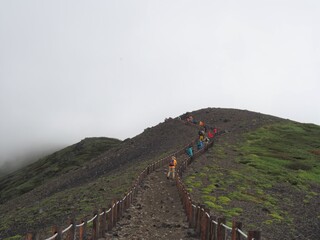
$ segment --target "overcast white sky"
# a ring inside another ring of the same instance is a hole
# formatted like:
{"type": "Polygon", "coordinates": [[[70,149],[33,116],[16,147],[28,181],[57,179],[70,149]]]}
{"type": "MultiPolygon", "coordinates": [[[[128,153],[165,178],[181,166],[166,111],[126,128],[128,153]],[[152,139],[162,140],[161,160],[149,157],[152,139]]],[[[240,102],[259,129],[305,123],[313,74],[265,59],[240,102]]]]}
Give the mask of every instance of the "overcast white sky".
{"type": "Polygon", "coordinates": [[[40,146],[70,145],[86,137],[105,136],[123,139],[137,135],[146,128],[156,125],[167,117],[174,117],[186,112],[208,107],[225,107],[251,110],[303,122],[320,123],[320,0],[210,0],[206,1],[170,0],[137,1],[105,0],[96,1],[72,0],[0,0],[0,162],[18,153],[40,146]]]}

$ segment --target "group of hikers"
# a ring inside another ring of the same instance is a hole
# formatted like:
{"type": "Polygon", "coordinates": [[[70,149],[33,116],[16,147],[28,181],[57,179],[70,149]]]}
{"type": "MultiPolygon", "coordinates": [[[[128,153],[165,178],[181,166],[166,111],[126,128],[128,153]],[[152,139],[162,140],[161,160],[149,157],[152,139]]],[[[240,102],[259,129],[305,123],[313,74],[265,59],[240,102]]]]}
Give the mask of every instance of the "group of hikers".
{"type": "MultiPolygon", "coordinates": [[[[201,127],[198,133],[199,136],[197,142],[197,149],[200,150],[212,141],[218,131],[216,127],[211,127],[207,125],[202,121],[197,121],[192,117],[194,116],[189,115],[186,119],[187,122],[193,124],[198,125],[201,127]]],[[[175,171],[177,164],[177,160],[175,156],[172,156],[172,157],[169,162],[169,169],[167,175],[167,179],[169,179],[171,175],[174,180],[175,176],[175,171]]],[[[191,143],[186,149],[186,153],[190,158],[193,157],[193,147],[191,143]]],[[[182,120],[180,117],[179,118],[182,120]]]]}

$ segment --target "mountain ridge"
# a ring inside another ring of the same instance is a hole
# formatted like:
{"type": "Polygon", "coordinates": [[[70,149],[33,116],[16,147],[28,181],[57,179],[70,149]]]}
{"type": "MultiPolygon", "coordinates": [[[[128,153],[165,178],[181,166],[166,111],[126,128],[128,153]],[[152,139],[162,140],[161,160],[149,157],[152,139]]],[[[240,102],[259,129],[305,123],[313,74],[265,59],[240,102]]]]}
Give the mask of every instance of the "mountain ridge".
{"type": "MultiPolygon", "coordinates": [[[[23,228],[20,222],[16,220],[14,228],[9,217],[4,221],[0,222],[0,237],[26,232],[27,230],[42,229],[66,218],[76,209],[87,213],[89,209],[80,204],[81,200],[86,201],[87,204],[95,200],[89,196],[95,191],[101,194],[106,192],[104,202],[115,197],[124,192],[130,185],[130,180],[135,178],[134,172],[138,172],[149,162],[166,155],[194,139],[197,135],[198,127],[194,127],[186,126],[176,119],[168,119],[168,120],[154,127],[145,129],[144,132],[131,139],[127,139],[108,151],[102,154],[97,158],[92,158],[87,165],[83,166],[79,169],[73,170],[69,174],[73,176],[73,181],[71,176],[66,175],[58,180],[58,183],[52,183],[37,190],[35,189],[30,194],[26,193],[22,197],[15,199],[10,203],[0,205],[0,211],[6,214],[16,208],[21,212],[24,208],[34,209],[32,215],[37,216],[35,221],[31,221],[27,216],[28,226],[23,228]],[[37,204],[25,204],[33,194],[36,200],[37,204]],[[49,211],[57,202],[62,210],[49,211]],[[71,202],[63,203],[61,199],[67,199],[66,195],[72,196],[71,202]],[[70,205],[79,199],[79,204],[70,211],[70,205]],[[116,190],[114,190],[114,180],[119,183],[116,190]],[[53,218],[49,221],[43,221],[47,218],[53,218]],[[49,212],[56,216],[50,217],[49,212]],[[126,176],[125,180],[120,175],[126,176]],[[86,188],[91,190],[89,194],[86,188]],[[42,224],[38,223],[42,220],[42,224]]],[[[183,114],[179,117],[183,118],[191,113],[197,120],[202,120],[209,125],[228,130],[228,136],[231,140],[230,145],[246,138],[243,134],[253,132],[262,127],[275,124],[293,122],[287,120],[267,115],[252,112],[244,110],[211,108],[207,108],[183,114]]],[[[218,151],[223,151],[219,147],[218,151]]]]}

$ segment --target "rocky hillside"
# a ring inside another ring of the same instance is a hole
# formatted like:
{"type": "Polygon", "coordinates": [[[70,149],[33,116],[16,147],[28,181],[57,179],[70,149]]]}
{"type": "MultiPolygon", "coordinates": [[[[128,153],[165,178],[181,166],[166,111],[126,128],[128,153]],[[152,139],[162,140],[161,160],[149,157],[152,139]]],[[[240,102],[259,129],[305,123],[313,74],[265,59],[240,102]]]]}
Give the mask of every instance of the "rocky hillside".
{"type": "MultiPolygon", "coordinates": [[[[319,216],[316,210],[319,209],[319,183],[320,165],[319,159],[320,143],[319,137],[320,130],[319,126],[297,123],[275,117],[247,111],[231,109],[208,108],[181,115],[182,119],[191,114],[197,119],[228,132],[216,142],[216,146],[205,155],[201,161],[194,162],[183,179],[196,200],[206,204],[208,208],[218,216],[225,215],[228,219],[239,218],[249,229],[261,229],[266,239],[300,239],[296,236],[302,236],[306,239],[313,239],[314,234],[319,234],[319,216]],[[290,232],[284,236],[283,229],[290,232]]],[[[95,155],[87,155],[87,159],[79,164],[74,162],[70,165],[67,157],[63,162],[67,165],[59,165],[59,169],[48,160],[42,160],[54,174],[44,175],[49,177],[40,185],[24,191],[15,192],[24,184],[17,180],[18,185],[5,185],[16,176],[10,174],[10,178],[1,179],[0,239],[15,235],[18,239],[28,231],[33,230],[48,233],[48,227],[58,223],[64,225],[69,217],[74,216],[79,219],[85,216],[91,216],[94,209],[104,207],[114,199],[125,193],[141,170],[149,163],[168,155],[191,141],[197,136],[198,126],[187,126],[177,119],[169,119],[154,127],[148,128],[138,136],[121,142],[115,141],[110,148],[95,155]]],[[[37,170],[28,165],[28,171],[21,175],[28,179],[37,170]]]]}

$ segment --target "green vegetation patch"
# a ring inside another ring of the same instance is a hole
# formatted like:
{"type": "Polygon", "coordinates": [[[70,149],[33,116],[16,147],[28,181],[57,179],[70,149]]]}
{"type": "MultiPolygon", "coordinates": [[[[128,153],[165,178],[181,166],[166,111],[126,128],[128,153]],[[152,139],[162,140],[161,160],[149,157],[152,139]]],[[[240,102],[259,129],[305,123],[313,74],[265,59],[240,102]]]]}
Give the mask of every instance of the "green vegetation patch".
{"type": "Polygon", "coordinates": [[[66,173],[82,166],[89,160],[98,156],[108,150],[119,145],[121,141],[116,139],[101,137],[97,138],[86,138],[78,143],[65,148],[39,160],[36,162],[22,169],[0,179],[0,203],[10,200],[10,199],[21,195],[43,184],[53,178],[66,173]]]}
{"type": "Polygon", "coordinates": [[[269,126],[266,126],[252,133],[248,133],[246,136],[247,141],[242,144],[239,149],[243,155],[239,161],[239,163],[245,164],[256,169],[269,178],[274,176],[278,181],[287,182],[298,187],[303,188],[310,185],[311,182],[320,184],[320,155],[317,154],[320,148],[320,129],[317,125],[288,122],[284,124],[277,124],[269,126]]]}
{"type": "Polygon", "coordinates": [[[200,174],[193,173],[189,176],[185,176],[184,181],[188,189],[192,189],[196,197],[209,208],[214,215],[227,217],[229,219],[243,214],[243,206],[255,206],[260,212],[264,213],[264,224],[275,224],[283,222],[290,224],[292,222],[292,218],[287,211],[281,208],[282,201],[285,201],[288,206],[292,205],[293,199],[283,198],[273,189],[279,187],[290,186],[297,191],[302,191],[306,192],[304,203],[310,202],[317,194],[312,191],[312,184],[320,184],[320,127],[312,124],[303,124],[287,121],[281,123],[265,126],[255,131],[247,133],[243,138],[244,140],[236,145],[230,146],[223,143],[216,144],[211,151],[207,152],[207,159],[211,158],[210,165],[204,166],[197,170],[200,174]],[[224,167],[223,161],[232,161],[225,158],[225,153],[228,151],[236,152],[239,157],[232,160],[237,167],[236,170],[224,167]]]}

